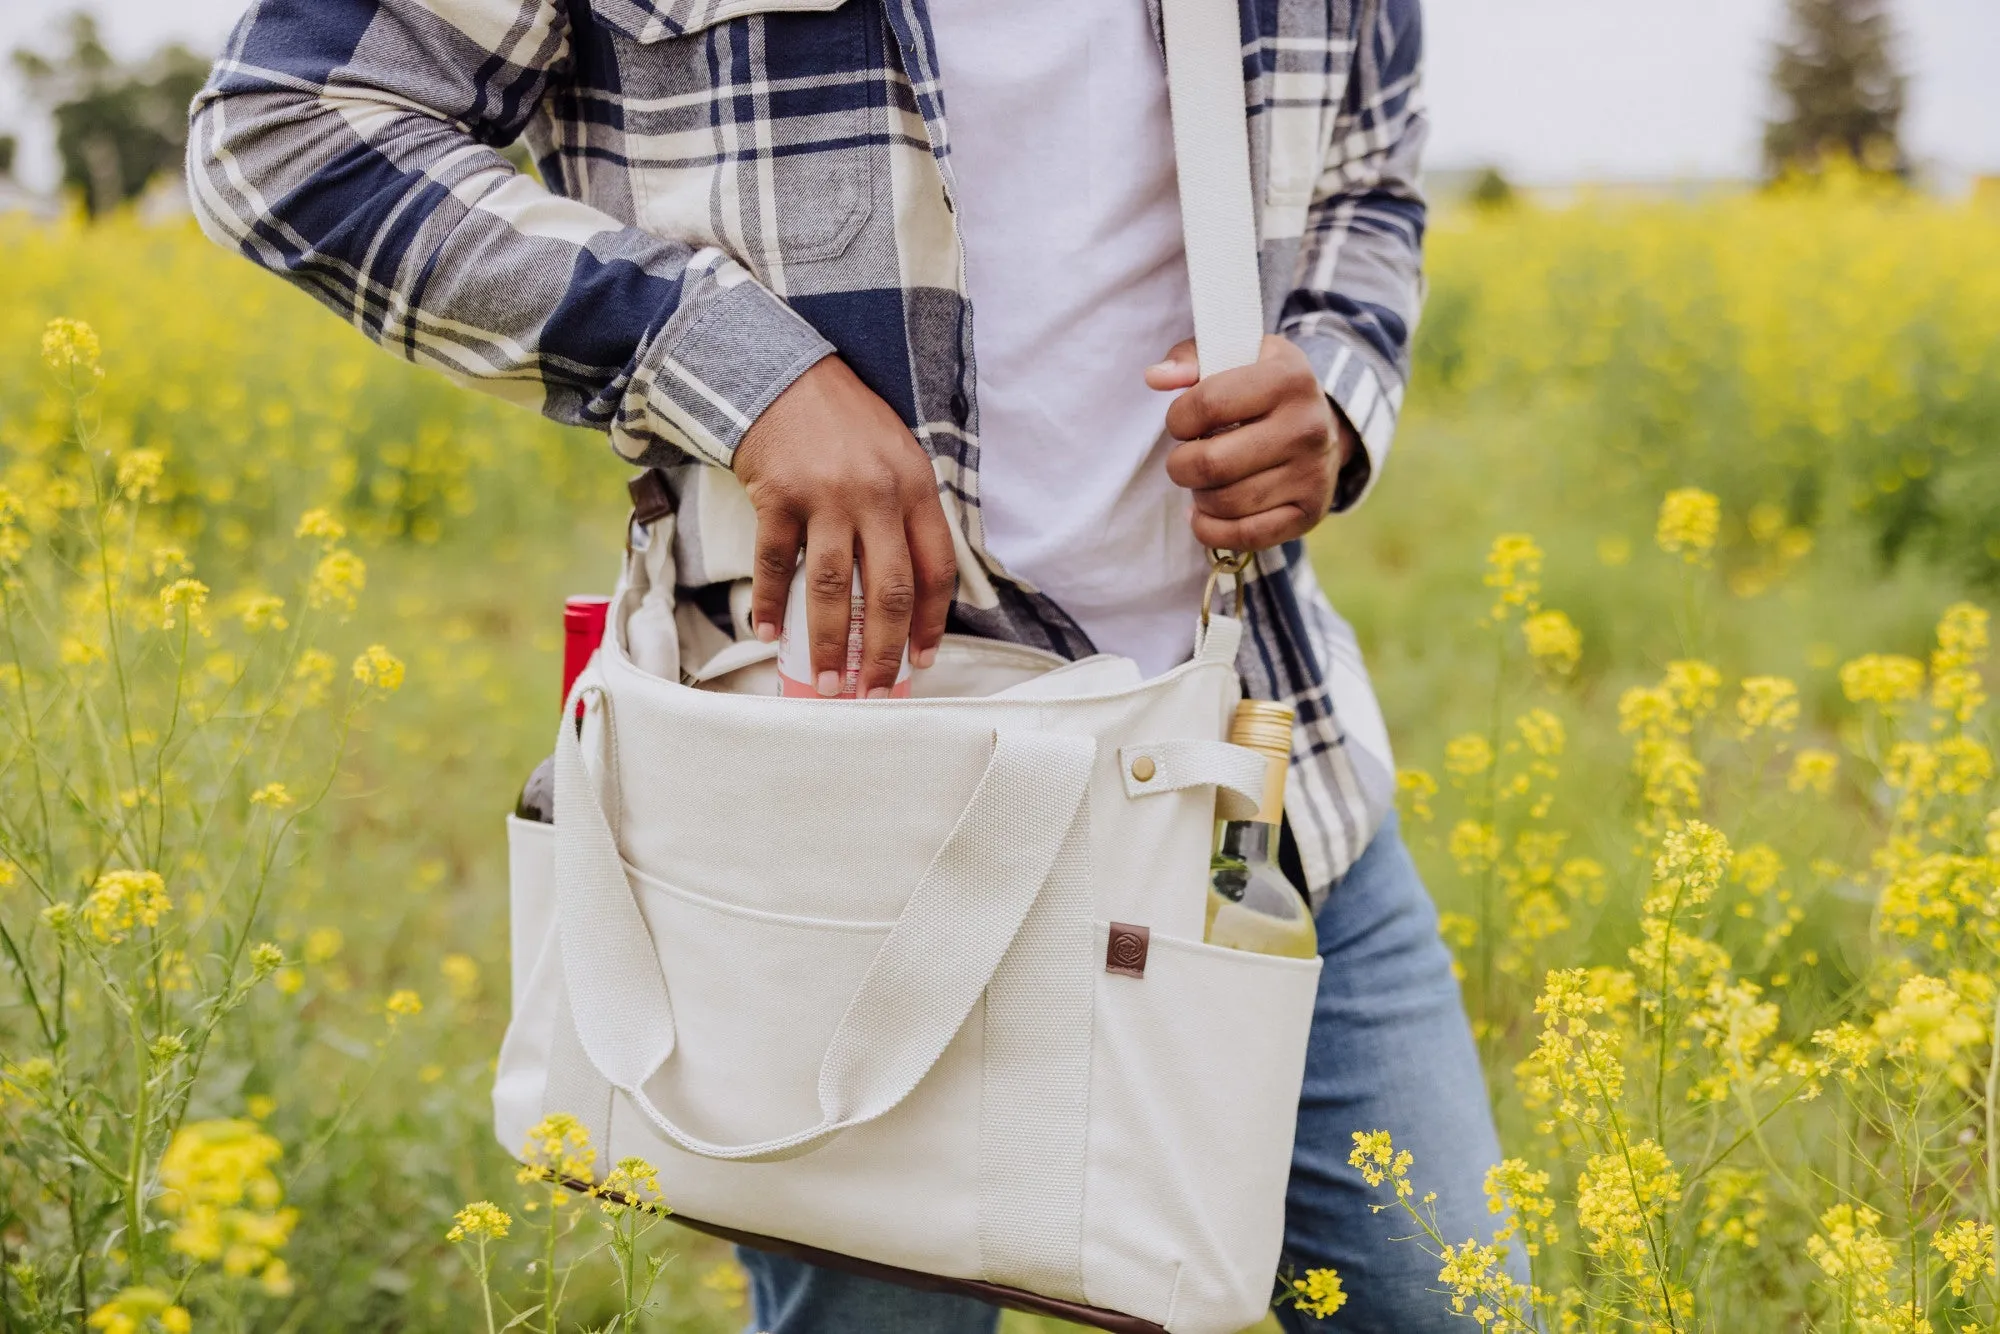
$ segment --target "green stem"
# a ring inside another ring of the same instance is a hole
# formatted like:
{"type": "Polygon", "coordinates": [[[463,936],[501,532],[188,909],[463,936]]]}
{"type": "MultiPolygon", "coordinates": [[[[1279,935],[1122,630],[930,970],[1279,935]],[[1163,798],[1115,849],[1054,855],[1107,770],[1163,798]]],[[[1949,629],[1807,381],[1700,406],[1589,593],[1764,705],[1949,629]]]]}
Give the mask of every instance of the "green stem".
{"type": "Polygon", "coordinates": [[[146,1258],[143,1192],[144,1154],[150,1105],[149,1057],[139,1006],[133,1005],[129,1012],[129,1030],[134,1045],[136,1093],[125,1182],[126,1196],[128,1267],[131,1283],[136,1286],[143,1281],[146,1258]]]}
{"type": "Polygon", "coordinates": [[[542,1259],[543,1299],[543,1334],[557,1334],[556,1298],[557,1294],[554,1263],[556,1247],[559,1204],[556,1197],[552,1197],[547,1206],[548,1220],[545,1230],[544,1251],[542,1259]]]}

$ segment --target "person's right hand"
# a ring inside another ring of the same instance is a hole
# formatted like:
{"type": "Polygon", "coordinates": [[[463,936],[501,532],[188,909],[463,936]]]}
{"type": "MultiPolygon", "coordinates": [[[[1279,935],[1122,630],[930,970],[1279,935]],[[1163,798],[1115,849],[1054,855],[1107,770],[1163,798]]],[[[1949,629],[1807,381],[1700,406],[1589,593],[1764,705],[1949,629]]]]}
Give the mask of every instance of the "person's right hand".
{"type": "Polygon", "coordinates": [[[808,575],[808,634],[816,686],[822,697],[838,694],[845,663],[855,561],[860,561],[865,613],[859,692],[865,698],[885,697],[894,685],[906,642],[914,668],[932,664],[957,582],[953,546],[928,456],[894,411],[836,356],[828,355],[800,376],[756,419],[738,443],[732,464],[757,513],[757,531],[751,618],[759,640],[777,639],[801,546],[808,575]]]}

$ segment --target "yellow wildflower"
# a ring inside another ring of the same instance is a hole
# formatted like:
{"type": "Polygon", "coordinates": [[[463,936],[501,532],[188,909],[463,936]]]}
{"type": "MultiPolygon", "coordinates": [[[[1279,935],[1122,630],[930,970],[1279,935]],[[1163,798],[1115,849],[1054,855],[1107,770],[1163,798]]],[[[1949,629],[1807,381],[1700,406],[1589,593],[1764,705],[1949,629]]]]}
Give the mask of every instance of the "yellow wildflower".
{"type": "Polygon", "coordinates": [[[1800,706],[1796,684],[1789,679],[1775,676],[1756,676],[1743,679],[1736,712],[1746,735],[1763,728],[1778,732],[1788,732],[1794,729],[1800,715],[1800,706]]]}
{"type": "Polygon", "coordinates": [[[1839,759],[1836,754],[1822,749],[1810,748],[1799,751],[1795,757],[1787,778],[1787,786],[1794,794],[1810,790],[1822,796],[1830,793],[1839,768],[1839,759]]]}
{"type": "Polygon", "coordinates": [[[316,928],[308,933],[304,947],[304,959],[307,964],[320,964],[335,958],[344,948],[344,935],[337,927],[326,926],[316,928]]]}
{"type": "Polygon", "coordinates": [[[285,601],[281,596],[267,594],[253,594],[242,599],[240,615],[244,628],[254,633],[266,630],[281,631],[288,628],[289,623],[284,615],[285,601]]]}
{"type": "Polygon", "coordinates": [[[279,968],[273,976],[273,984],[281,995],[290,996],[295,995],[302,990],[306,979],[303,970],[295,966],[288,966],[279,968]]]}
{"type": "Polygon", "coordinates": [[[594,1192],[599,1196],[601,1209],[610,1216],[617,1217],[635,1207],[665,1211],[656,1168],[643,1157],[629,1156],[619,1160],[594,1192]]]}
{"type": "Polygon", "coordinates": [[[278,782],[271,782],[260,787],[251,794],[250,801],[252,805],[269,807],[275,810],[283,809],[293,804],[293,799],[285,784],[278,782]]]}
{"type": "Polygon", "coordinates": [[[1495,621],[1505,620],[1516,609],[1531,613],[1537,608],[1543,552],[1530,535],[1510,532],[1496,537],[1488,554],[1484,585],[1496,590],[1496,599],[1490,612],[1495,621]]]}
{"type": "Polygon", "coordinates": [[[1412,818],[1427,822],[1435,817],[1430,801],[1439,791],[1437,780],[1425,770],[1406,768],[1398,770],[1397,777],[1398,792],[1405,811],[1412,818]]]}
{"type": "Polygon", "coordinates": [[[1714,709],[1722,677],[1720,672],[1712,665],[1701,660],[1675,660],[1668,664],[1662,684],[1672,698],[1677,709],[1690,718],[1699,718],[1714,709]]]}
{"type": "Polygon", "coordinates": [[[1399,1199],[1406,1199],[1414,1195],[1414,1187],[1407,1177],[1414,1160],[1409,1150],[1396,1150],[1389,1131],[1352,1132],[1353,1148],[1350,1152],[1348,1163],[1359,1171],[1369,1186],[1376,1188],[1391,1182],[1399,1199]]]}
{"type": "Polygon", "coordinates": [[[590,1181],[594,1179],[595,1150],[590,1147],[588,1130],[573,1116],[566,1113],[555,1113],[545,1117],[530,1129],[520,1156],[524,1165],[518,1176],[520,1180],[590,1181]]]}
{"type": "Polygon", "coordinates": [[[1881,1216],[1864,1206],[1841,1204],[1829,1208],[1820,1218],[1821,1234],[1807,1238],[1806,1252],[1825,1274],[1840,1284],[1843,1305],[1849,1313],[1872,1313],[1888,1300],[1890,1276],[1894,1273],[1895,1253],[1893,1246],[1876,1230],[1881,1216]]]}
{"type": "Polygon", "coordinates": [[[1914,659],[1901,655],[1868,654],[1845,663],[1839,670],[1839,678],[1844,695],[1851,703],[1874,702],[1886,713],[1895,713],[1902,703],[1919,698],[1922,692],[1924,679],[1924,666],[1914,659]]]}
{"type": "Polygon", "coordinates": [[[309,583],[307,596],[309,605],[315,608],[333,606],[350,611],[356,607],[359,593],[365,588],[367,572],[365,562],[351,551],[335,547],[320,558],[309,583]]]}
{"type": "Polygon", "coordinates": [[[507,1212],[491,1202],[482,1200],[470,1203],[455,1213],[453,1225],[447,1233],[447,1240],[455,1243],[471,1238],[501,1239],[508,1236],[513,1220],[507,1212]]]}
{"type": "Polygon", "coordinates": [[[1537,707],[1516,718],[1515,724],[1528,750],[1537,757],[1548,759],[1559,757],[1563,753],[1566,742],[1566,732],[1561,719],[1547,709],[1537,707]]]}
{"type": "Polygon", "coordinates": [[[1447,742],[1444,753],[1444,769],[1456,779],[1468,780],[1486,772],[1494,762],[1494,752],[1487,738],[1477,733],[1467,733],[1453,738],[1447,742]]]}
{"type": "Polygon", "coordinates": [[[277,1109],[277,1101],[267,1094],[252,1094],[246,1100],[246,1111],[251,1118],[258,1121],[267,1120],[277,1109]]]}
{"type": "Polygon", "coordinates": [[[187,1309],[175,1303],[169,1294],[148,1285],[124,1288],[109,1301],[92,1311],[87,1322],[89,1328],[107,1334],[142,1334],[150,1328],[149,1322],[155,1322],[163,1334],[188,1334],[192,1327],[191,1317],[187,1309]]]}
{"type": "Polygon", "coordinates": [[[252,946],[250,957],[253,973],[258,978],[269,976],[283,966],[284,958],[282,949],[273,942],[265,941],[252,946]]]}
{"type": "Polygon", "coordinates": [[[153,927],[173,907],[161,876],[152,870],[111,870],[100,875],[82,906],[83,918],[99,941],[111,943],[123,940],[135,926],[153,927]]]}
{"type": "Polygon", "coordinates": [[[294,679],[301,685],[304,704],[315,705],[323,701],[334,674],[334,661],[330,655],[319,649],[307,649],[301,653],[294,671],[294,679]]]}
{"type": "Polygon", "coordinates": [[[41,342],[41,351],[44,362],[51,370],[74,379],[79,376],[88,379],[100,378],[102,373],[98,363],[101,352],[100,340],[91,325],[78,320],[59,317],[50,321],[45,327],[41,342]]]}
{"type": "Polygon", "coordinates": [[[477,993],[480,980],[480,968],[475,960],[463,953],[449,953],[442,958],[440,968],[454,997],[461,1000],[468,999],[477,993]]]}
{"type": "Polygon", "coordinates": [[[1933,1234],[1930,1245],[1950,1267],[1949,1285],[1953,1296],[1963,1296],[1968,1287],[1995,1275],[1995,1224],[1963,1219],[1944,1231],[1933,1234]]]}
{"type": "Polygon", "coordinates": [[[1873,1033],[1891,1058],[1916,1059],[1936,1066],[1949,1062],[1959,1049],[1981,1041],[1984,1031],[1980,1016],[1943,980],[1920,974],[1907,978],[1899,987],[1894,1005],[1874,1018],[1873,1033]]]}
{"type": "Polygon", "coordinates": [[[412,1017],[421,1013],[423,1008],[421,997],[416,991],[409,989],[397,989],[387,997],[384,1004],[385,1011],[392,1025],[401,1018],[412,1017]]]}
{"type": "Polygon", "coordinates": [[[1576,1201],[1578,1223],[1591,1234],[1590,1251],[1611,1261],[1630,1274],[1645,1274],[1652,1266],[1650,1240],[1663,1227],[1667,1207],[1679,1201],[1682,1179],[1663,1149],[1650,1138],[1632,1142],[1624,1153],[1592,1154],[1578,1182],[1576,1201]]]}
{"type": "Polygon", "coordinates": [[[1618,706],[1620,733],[1653,736],[1686,729],[1679,717],[1674,697],[1664,686],[1652,687],[1635,686],[1627,689],[1621,694],[1618,706]]]}
{"type": "Polygon", "coordinates": [[[1290,1299],[1300,1312],[1316,1318],[1323,1318],[1333,1315],[1346,1304],[1347,1296],[1337,1271],[1331,1268],[1309,1269],[1303,1277],[1289,1280],[1287,1292],[1290,1299]]]}
{"type": "Polygon", "coordinates": [[[295,537],[302,539],[314,539],[330,545],[346,536],[346,527],[325,508],[316,507],[303,512],[295,528],[295,537]]]}
{"type": "Polygon", "coordinates": [[[1937,627],[1937,647],[1931,655],[1932,705],[1962,724],[1969,721],[1985,702],[1986,697],[1978,665],[1984,661],[1988,647],[1988,612],[1970,603],[1957,603],[1946,609],[1937,627]]]}
{"type": "Polygon", "coordinates": [[[166,629],[176,627],[178,615],[184,610],[188,616],[193,624],[205,606],[210,591],[207,585],[196,579],[182,578],[174,581],[161,590],[162,624],[166,629]]]}
{"type": "Polygon", "coordinates": [[[1937,767],[1934,781],[1938,792],[1949,795],[1970,796],[1978,794],[1994,776],[1994,763],[1992,755],[1985,745],[1968,736],[1957,736],[1938,742],[1935,748],[1937,767]]]}
{"type": "Polygon", "coordinates": [[[1782,859],[1775,849],[1764,843],[1756,843],[1738,850],[1733,858],[1731,877],[1753,896],[1761,897],[1776,885],[1784,869],[1782,859]]]}
{"type": "Polygon", "coordinates": [[[1499,858],[1501,851],[1500,840],[1492,825],[1470,819],[1462,819],[1455,825],[1448,838],[1448,849],[1463,875],[1476,875],[1491,867],[1499,858]]]}
{"type": "Polygon", "coordinates": [[[701,1285],[706,1290],[717,1293],[728,1307],[733,1310],[743,1306],[748,1293],[748,1276],[739,1265],[723,1260],[707,1268],[702,1274],[701,1285]]]}
{"type": "Polygon", "coordinates": [[[1549,1194],[1549,1172],[1532,1169],[1523,1160],[1510,1158],[1488,1169],[1483,1182],[1489,1213],[1505,1216],[1505,1221],[1493,1237],[1497,1241],[1507,1241],[1517,1235],[1522,1237],[1526,1253],[1531,1257],[1538,1257],[1542,1245],[1559,1245],[1561,1235],[1554,1221],[1555,1201],[1549,1194]]]}
{"type": "Polygon", "coordinates": [[[1527,651],[1537,663],[1559,674],[1565,675],[1572,671],[1580,660],[1582,645],[1581,632],[1564,612],[1557,610],[1545,610],[1529,615],[1523,622],[1522,628],[1527,651]]]}
{"type": "Polygon", "coordinates": [[[282,1146],[250,1120],[214,1120],[189,1124],[177,1132],[159,1162],[160,1210],[177,1222],[169,1245],[197,1262],[221,1262],[225,1273],[239,1277],[260,1273],[281,1286],[287,1278],[275,1253],[286,1245],[297,1220],[297,1210],[282,1207],[282,1188],[273,1168],[283,1154],[282,1146]]]}
{"type": "Polygon", "coordinates": [[[121,491],[138,499],[144,499],[155,494],[164,470],[164,457],[159,451],[151,449],[134,449],[123,455],[117,463],[115,473],[116,486],[121,491]]]}
{"type": "Polygon", "coordinates": [[[1694,487],[1683,487],[1669,492],[1662,501],[1657,520],[1655,538],[1660,549],[1669,554],[1678,554],[1689,565],[1705,564],[1709,560],[1718,536],[1720,520],[1720,502],[1713,493],[1694,487]]]}
{"type": "Polygon", "coordinates": [[[363,686],[377,688],[387,693],[397,690],[404,681],[405,665],[382,645],[374,643],[353,661],[352,672],[354,679],[363,686]]]}

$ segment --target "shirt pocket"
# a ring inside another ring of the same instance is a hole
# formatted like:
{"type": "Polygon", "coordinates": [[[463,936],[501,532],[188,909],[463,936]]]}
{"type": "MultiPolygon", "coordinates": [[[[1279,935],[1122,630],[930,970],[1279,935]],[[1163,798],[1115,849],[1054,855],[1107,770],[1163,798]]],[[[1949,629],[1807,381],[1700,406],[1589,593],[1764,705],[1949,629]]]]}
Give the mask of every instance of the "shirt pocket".
{"type": "Polygon", "coordinates": [[[864,0],[588,0],[589,17],[607,32],[616,62],[618,87],[601,112],[622,122],[622,144],[637,223],[651,232],[692,243],[717,245],[768,279],[789,265],[840,257],[868,218],[886,114],[884,33],[864,0]]]}

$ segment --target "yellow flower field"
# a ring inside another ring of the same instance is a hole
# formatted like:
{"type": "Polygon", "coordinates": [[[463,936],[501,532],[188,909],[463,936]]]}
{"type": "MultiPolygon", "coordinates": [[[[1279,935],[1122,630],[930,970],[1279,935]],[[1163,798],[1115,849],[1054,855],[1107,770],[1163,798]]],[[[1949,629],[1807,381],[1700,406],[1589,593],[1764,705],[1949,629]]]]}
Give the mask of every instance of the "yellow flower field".
{"type": "MultiPolygon", "coordinates": [[[[1378,495],[1313,539],[1323,582],[1362,634],[1400,752],[1404,830],[1433,886],[1477,1029],[1510,1158],[1487,1183],[1526,1285],[1487,1247],[1428,1228],[1426,1165],[1399,1149],[1395,1125],[1357,1128],[1354,1168],[1381,1193],[1383,1228],[1429,1250],[1471,1329],[1952,1331],[2000,1324],[1994,1233],[2000,1210],[2000,832],[1990,640],[2000,567],[2000,214],[1836,183],[1815,192],[1446,216],[1432,233],[1432,298],[1407,420],[1378,495]]],[[[0,1282],[0,1318],[13,1331],[628,1329],[719,1333],[742,1328],[744,1281],[723,1250],[630,1205],[659,1199],[647,1164],[602,1162],[574,1125],[544,1124],[518,1164],[488,1133],[487,1083],[508,999],[501,817],[555,726],[560,596],[605,587],[620,537],[624,474],[603,445],[397,364],[325,312],[180,226],[0,224],[0,1282]],[[596,1200],[551,1187],[549,1175],[599,1178],[596,1200]]],[[[1287,1274],[1286,1300],[1332,1311],[1354,1277],[1287,1274]]]]}

